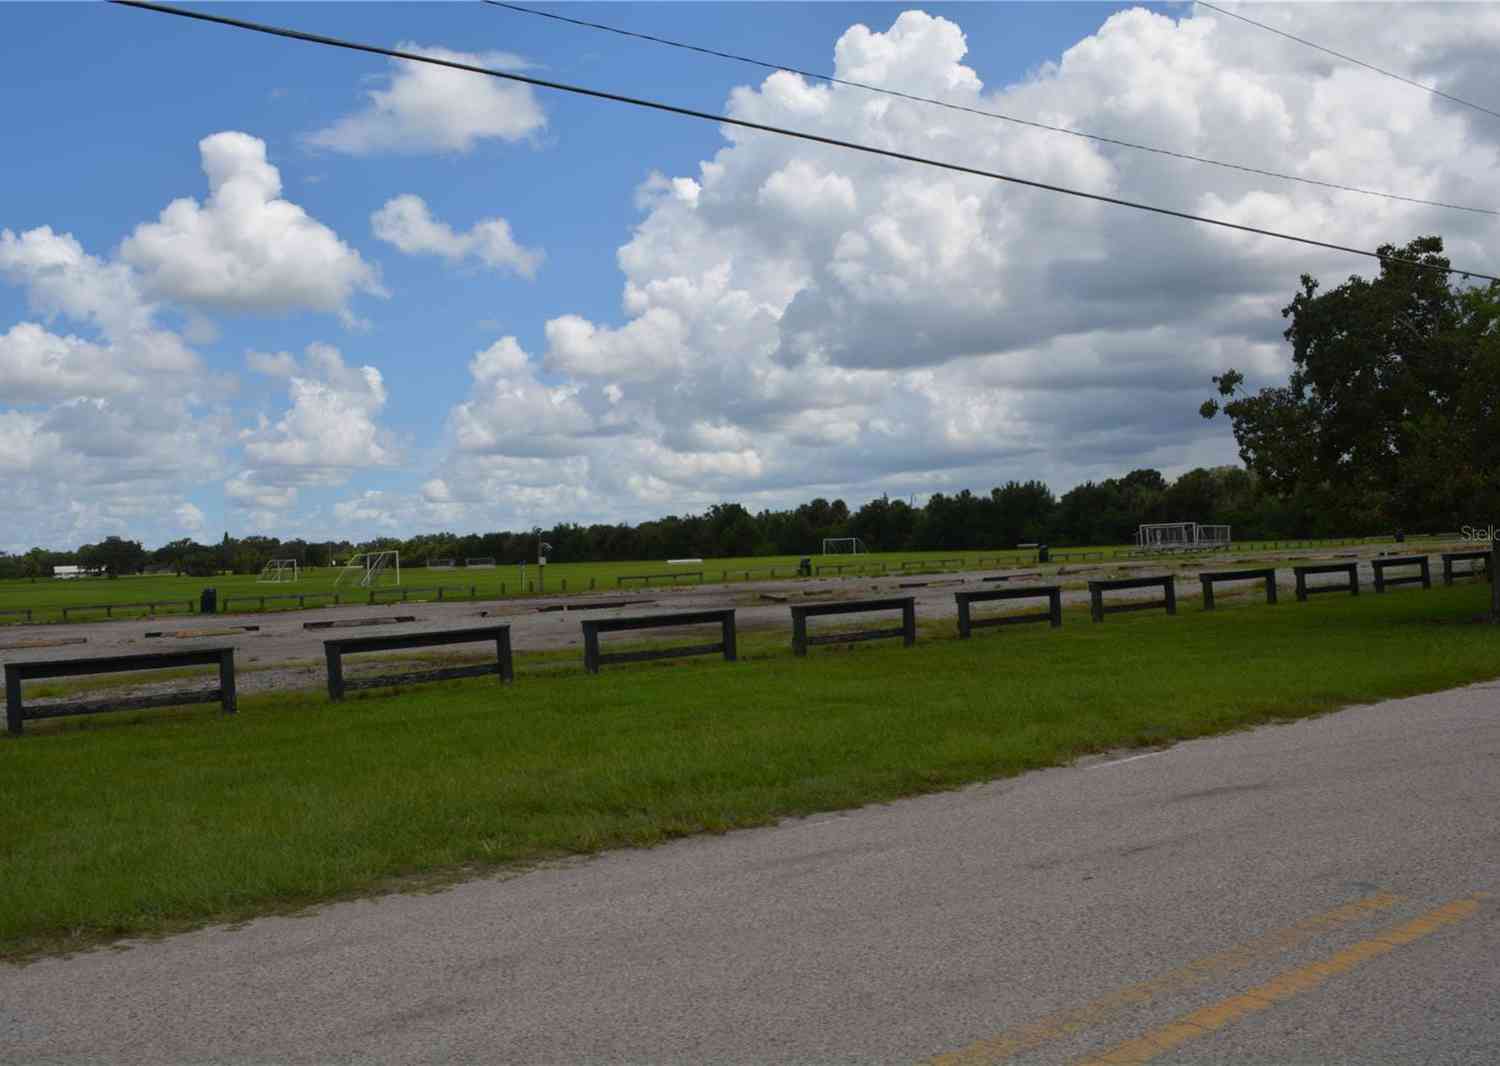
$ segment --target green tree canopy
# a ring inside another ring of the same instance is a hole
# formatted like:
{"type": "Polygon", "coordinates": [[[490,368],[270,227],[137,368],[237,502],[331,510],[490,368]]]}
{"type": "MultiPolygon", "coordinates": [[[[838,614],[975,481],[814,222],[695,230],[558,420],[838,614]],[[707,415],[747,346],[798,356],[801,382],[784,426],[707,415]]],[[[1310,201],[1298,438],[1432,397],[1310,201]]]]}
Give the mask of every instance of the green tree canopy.
{"type": "Polygon", "coordinates": [[[1372,281],[1354,275],[1336,288],[1320,293],[1318,280],[1303,274],[1300,288],[1284,311],[1293,365],[1287,384],[1246,394],[1244,374],[1232,368],[1213,379],[1223,400],[1206,401],[1199,412],[1209,419],[1221,412],[1229,416],[1244,464],[1279,495],[1317,498],[1357,527],[1382,514],[1412,529],[1453,530],[1465,523],[1491,522],[1500,511],[1500,284],[1478,287],[1448,273],[1441,237],[1420,237],[1402,248],[1383,246],[1380,272],[1372,281]]]}

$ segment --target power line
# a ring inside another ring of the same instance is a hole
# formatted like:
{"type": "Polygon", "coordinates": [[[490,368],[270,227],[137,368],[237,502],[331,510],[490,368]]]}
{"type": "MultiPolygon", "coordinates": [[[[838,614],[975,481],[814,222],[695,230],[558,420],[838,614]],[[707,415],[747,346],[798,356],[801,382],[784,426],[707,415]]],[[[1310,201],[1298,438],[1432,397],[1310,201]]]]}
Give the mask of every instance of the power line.
{"type": "Polygon", "coordinates": [[[783,71],[811,79],[1061,134],[1092,141],[1251,174],[1385,199],[1494,216],[1500,215],[1500,210],[1468,206],[1374,190],[1205,157],[1056,125],[805,70],[729,52],[523,6],[501,0],[481,0],[486,4],[511,11],[654,43],[775,71],[783,71]]]}
{"type": "Polygon", "coordinates": [[[1455,103],[1477,110],[1500,119],[1500,113],[1487,107],[1465,100],[1436,88],[1316,43],[1203,0],[1194,0],[1198,5],[1265,30],[1313,49],[1427,92],[1455,103]]]}
{"type": "Polygon", "coordinates": [[[1498,282],[1500,277],[1469,270],[1426,263],[1311,238],[1266,229],[1086,191],[812,133],[775,126],[607,91],[564,83],[462,62],[193,10],[142,0],[109,0],[113,4],[203,21],[290,39],[485,75],[503,80],[734,126],[988,179],[1210,225],[1226,229],[1417,267],[1498,282]]]}

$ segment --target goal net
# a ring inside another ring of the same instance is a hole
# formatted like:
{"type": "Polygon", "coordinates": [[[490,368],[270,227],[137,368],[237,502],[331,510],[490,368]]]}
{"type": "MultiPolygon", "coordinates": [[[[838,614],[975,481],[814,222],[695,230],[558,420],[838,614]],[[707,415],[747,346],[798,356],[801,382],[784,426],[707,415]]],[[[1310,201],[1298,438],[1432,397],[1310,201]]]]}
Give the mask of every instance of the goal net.
{"type": "Polygon", "coordinates": [[[493,568],[497,565],[494,557],[467,558],[465,564],[467,568],[493,568]]]}
{"type": "Polygon", "coordinates": [[[1198,528],[1197,523],[1187,522],[1180,523],[1160,523],[1140,525],[1136,535],[1137,546],[1144,549],[1159,550],[1184,549],[1197,546],[1198,528]]]}
{"type": "Polygon", "coordinates": [[[430,559],[427,564],[427,569],[451,569],[455,568],[456,560],[452,558],[446,558],[442,559],[430,559]]]}
{"type": "Polygon", "coordinates": [[[835,554],[852,554],[867,553],[867,549],[860,538],[854,537],[846,538],[825,538],[822,542],[822,554],[828,555],[835,554]]]}
{"type": "Polygon", "coordinates": [[[368,588],[383,585],[400,585],[400,568],[399,551],[389,550],[356,554],[348,560],[335,583],[336,589],[349,582],[363,588],[368,588]]]}
{"type": "Polygon", "coordinates": [[[294,583],[300,580],[299,563],[294,559],[272,559],[266,563],[257,579],[257,583],[280,583],[287,582],[294,583]]]}
{"type": "Polygon", "coordinates": [[[1211,549],[1228,549],[1231,545],[1231,527],[1227,525],[1199,525],[1198,530],[1198,546],[1211,549]]]}

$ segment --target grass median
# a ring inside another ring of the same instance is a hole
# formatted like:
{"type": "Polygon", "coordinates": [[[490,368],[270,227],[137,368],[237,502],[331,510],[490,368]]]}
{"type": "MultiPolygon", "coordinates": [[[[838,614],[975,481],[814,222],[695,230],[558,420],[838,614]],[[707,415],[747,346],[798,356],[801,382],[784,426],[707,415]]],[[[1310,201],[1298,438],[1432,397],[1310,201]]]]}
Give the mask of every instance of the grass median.
{"type": "Polygon", "coordinates": [[[1114,616],[1099,626],[1071,609],[1061,632],[1038,626],[984,632],[971,641],[925,638],[912,650],[888,643],[816,650],[806,659],[791,658],[784,633],[744,634],[745,662],[702,659],[609,669],[597,677],[562,671],[544,655],[510,687],[483,680],[442,684],[330,703],[316,693],[244,699],[235,718],[199,708],[37,723],[22,738],[0,742],[0,957],[8,960],[278,911],[362,893],[431,884],[556,857],[762,824],[787,816],[856,806],[1067,762],[1089,752],[1172,741],[1500,675],[1496,627],[1472,622],[1487,604],[1487,587],[1471,586],[1267,606],[1238,600],[1213,613],[1114,616]]]}

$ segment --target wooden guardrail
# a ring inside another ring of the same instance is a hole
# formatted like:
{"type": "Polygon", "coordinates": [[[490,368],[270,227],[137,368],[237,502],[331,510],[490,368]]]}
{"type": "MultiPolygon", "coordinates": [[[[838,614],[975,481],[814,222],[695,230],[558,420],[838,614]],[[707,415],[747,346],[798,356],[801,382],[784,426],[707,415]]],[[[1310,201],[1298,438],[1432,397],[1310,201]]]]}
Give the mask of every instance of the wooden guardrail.
{"type": "Polygon", "coordinates": [[[912,560],[900,562],[900,570],[905,571],[927,569],[936,570],[963,569],[964,561],[960,558],[952,558],[937,560],[912,560]]]}
{"type": "Polygon", "coordinates": [[[133,609],[144,608],[154,615],[157,607],[184,605],[187,613],[192,613],[195,609],[195,602],[191,600],[174,600],[127,603],[97,604],[87,605],[72,605],[60,607],[62,619],[66,622],[70,611],[82,612],[104,610],[107,617],[112,617],[113,609],[133,609]]]}
{"type": "MultiPolygon", "coordinates": [[[[397,586],[370,590],[368,602],[372,604],[380,602],[387,597],[394,598],[396,593],[400,593],[399,601],[404,603],[408,601],[411,594],[436,593],[436,601],[443,602],[446,590],[452,590],[462,597],[463,591],[462,586],[441,586],[419,587],[397,586]]],[[[477,586],[471,585],[468,590],[467,598],[472,599],[477,598],[477,586]]]]}
{"type": "Polygon", "coordinates": [[[905,646],[914,645],[916,637],[914,596],[881,599],[832,603],[795,605],[790,607],[793,630],[792,643],[794,655],[805,656],[811,645],[851,643],[878,639],[901,638],[905,646]],[[815,617],[886,611],[901,610],[902,620],[899,627],[825,634],[814,636],[808,636],[807,618],[815,617]]]}
{"type": "Polygon", "coordinates": [[[296,601],[298,608],[305,608],[307,598],[322,599],[336,605],[341,602],[339,593],[296,593],[292,594],[244,594],[236,596],[227,596],[222,600],[221,613],[232,613],[230,605],[234,602],[257,601],[259,610],[264,611],[268,602],[283,602],[296,601]]]}
{"type": "Polygon", "coordinates": [[[1169,614],[1176,614],[1176,601],[1174,580],[1171,575],[1145,577],[1090,580],[1088,583],[1091,617],[1094,622],[1103,622],[1105,614],[1154,609],[1164,609],[1169,614]],[[1158,600],[1127,602],[1106,606],[1102,595],[1107,591],[1159,587],[1163,589],[1163,598],[1158,600]]]}
{"type": "Polygon", "coordinates": [[[341,700],[348,690],[497,674],[501,683],[513,681],[514,673],[509,624],[430,632],[330,639],[324,642],[329,697],[333,700],[341,700]],[[343,672],[343,656],[350,654],[487,642],[493,640],[496,646],[496,661],[492,663],[411,671],[393,674],[345,679],[343,672]]]}
{"type": "Polygon", "coordinates": [[[1214,585],[1219,582],[1258,580],[1264,582],[1265,594],[1267,604],[1277,604],[1276,568],[1262,568],[1230,571],[1207,571],[1198,574],[1202,590],[1203,610],[1211,610],[1215,609],[1214,585]]]}
{"type": "Polygon", "coordinates": [[[1419,583],[1425,589],[1431,589],[1429,558],[1425,555],[1416,556],[1377,558],[1371,560],[1374,577],[1374,586],[1377,594],[1383,593],[1388,586],[1419,583]],[[1389,568],[1404,567],[1415,566],[1419,568],[1419,573],[1395,577],[1385,577],[1385,571],[1389,568]]]}
{"type": "Polygon", "coordinates": [[[1343,563],[1311,564],[1294,566],[1296,585],[1296,597],[1299,602],[1305,602],[1310,594],[1333,592],[1348,592],[1356,597],[1359,593],[1358,563],[1343,563]],[[1306,579],[1310,574],[1341,573],[1348,575],[1347,583],[1312,586],[1308,585],[1306,579]]]}
{"type": "Polygon", "coordinates": [[[584,644],[584,662],[586,671],[597,675],[601,665],[721,653],[726,661],[735,661],[737,657],[737,641],[734,608],[623,618],[587,620],[581,622],[584,644]],[[715,643],[616,653],[601,653],[599,638],[601,633],[702,625],[716,624],[721,627],[721,640],[715,643]]]}
{"type": "Polygon", "coordinates": [[[704,571],[682,571],[680,572],[664,572],[651,574],[631,575],[621,575],[617,577],[617,588],[622,587],[626,581],[640,581],[644,587],[650,585],[652,580],[658,578],[668,578],[674,586],[680,578],[696,578],[699,584],[703,583],[704,571]]]}
{"type": "Polygon", "coordinates": [[[1443,572],[1443,583],[1451,586],[1456,578],[1488,576],[1488,566],[1474,566],[1461,570],[1455,569],[1454,562],[1472,562],[1485,563],[1491,556],[1490,551],[1465,551],[1459,552],[1441,553],[1443,572]]]}
{"type": "Polygon", "coordinates": [[[1060,585],[1043,585],[1000,590],[996,589],[955,593],[959,638],[968,639],[975,628],[1042,622],[1048,622],[1053,629],[1062,625],[1060,585]],[[1043,597],[1048,599],[1048,609],[1043,612],[1002,616],[980,619],[972,618],[972,605],[979,602],[1010,601],[1043,597]]]}
{"type": "Polygon", "coordinates": [[[0,616],[16,615],[23,616],[26,623],[30,623],[33,619],[33,608],[0,609],[0,616]]]}
{"type": "Polygon", "coordinates": [[[21,735],[24,721],[109,712],[210,702],[219,702],[225,714],[236,712],[236,691],[233,647],[218,647],[176,652],[86,658],[81,659],[10,662],[4,664],[6,696],[7,730],[14,735],[21,735]],[[112,697],[94,700],[24,706],[22,684],[26,680],[140,671],[216,664],[219,668],[218,688],[190,690],[131,697],[112,697]]]}

